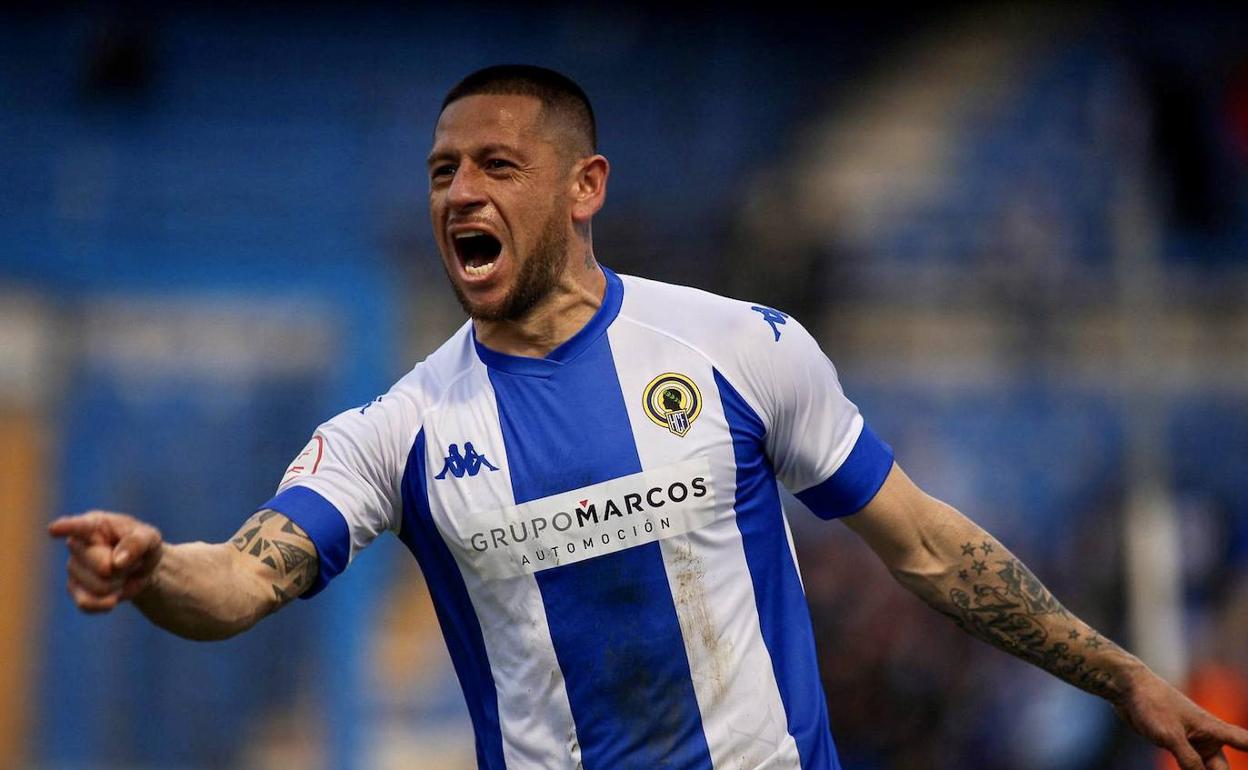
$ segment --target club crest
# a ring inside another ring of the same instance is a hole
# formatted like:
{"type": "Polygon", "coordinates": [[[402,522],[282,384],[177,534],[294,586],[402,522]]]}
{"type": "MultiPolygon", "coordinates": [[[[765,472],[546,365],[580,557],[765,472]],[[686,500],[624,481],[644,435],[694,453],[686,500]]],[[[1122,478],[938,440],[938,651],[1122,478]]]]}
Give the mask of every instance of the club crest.
{"type": "Polygon", "coordinates": [[[666,428],[673,434],[679,437],[685,436],[700,413],[702,405],[700,392],[692,380],[684,374],[669,372],[660,375],[651,380],[644,390],[643,405],[648,418],[657,425],[666,428]]]}

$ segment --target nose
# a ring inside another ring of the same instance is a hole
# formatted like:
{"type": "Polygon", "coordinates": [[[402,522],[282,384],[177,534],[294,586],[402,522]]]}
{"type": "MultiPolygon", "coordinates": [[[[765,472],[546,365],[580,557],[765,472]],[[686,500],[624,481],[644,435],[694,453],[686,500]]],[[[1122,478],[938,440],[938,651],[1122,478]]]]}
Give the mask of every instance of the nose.
{"type": "Polygon", "coordinates": [[[458,210],[474,208],[481,205],[485,202],[483,175],[480,170],[472,163],[463,163],[456,170],[448,190],[448,201],[452,208],[458,210]]]}

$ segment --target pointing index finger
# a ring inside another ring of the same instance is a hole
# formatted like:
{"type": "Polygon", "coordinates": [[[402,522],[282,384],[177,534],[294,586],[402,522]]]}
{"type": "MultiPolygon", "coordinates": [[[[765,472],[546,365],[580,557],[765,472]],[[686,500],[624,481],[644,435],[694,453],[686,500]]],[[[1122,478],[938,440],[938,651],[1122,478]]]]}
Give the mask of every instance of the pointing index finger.
{"type": "Polygon", "coordinates": [[[60,538],[73,536],[84,539],[89,537],[98,530],[102,523],[99,516],[91,513],[74,516],[63,516],[51,522],[48,526],[48,532],[50,536],[60,538]]]}

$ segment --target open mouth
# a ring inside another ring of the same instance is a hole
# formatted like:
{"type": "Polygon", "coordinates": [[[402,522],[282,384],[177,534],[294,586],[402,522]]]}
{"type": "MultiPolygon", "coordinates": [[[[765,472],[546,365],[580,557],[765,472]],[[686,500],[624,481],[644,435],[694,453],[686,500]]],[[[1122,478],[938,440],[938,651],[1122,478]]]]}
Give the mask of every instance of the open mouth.
{"type": "Polygon", "coordinates": [[[465,270],[470,276],[479,277],[488,275],[494,268],[502,248],[501,242],[493,236],[483,231],[471,230],[454,234],[452,239],[454,250],[465,270]]]}

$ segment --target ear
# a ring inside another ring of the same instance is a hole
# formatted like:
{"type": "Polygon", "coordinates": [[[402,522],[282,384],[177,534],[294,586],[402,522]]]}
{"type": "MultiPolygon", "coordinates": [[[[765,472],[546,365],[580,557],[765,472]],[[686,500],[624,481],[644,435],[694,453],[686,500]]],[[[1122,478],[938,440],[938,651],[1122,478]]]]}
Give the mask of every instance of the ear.
{"type": "Polygon", "coordinates": [[[610,167],[606,158],[601,155],[594,155],[577,161],[573,166],[571,176],[572,208],[571,212],[573,221],[579,223],[588,222],[602,207],[605,201],[606,190],[610,167]]]}

